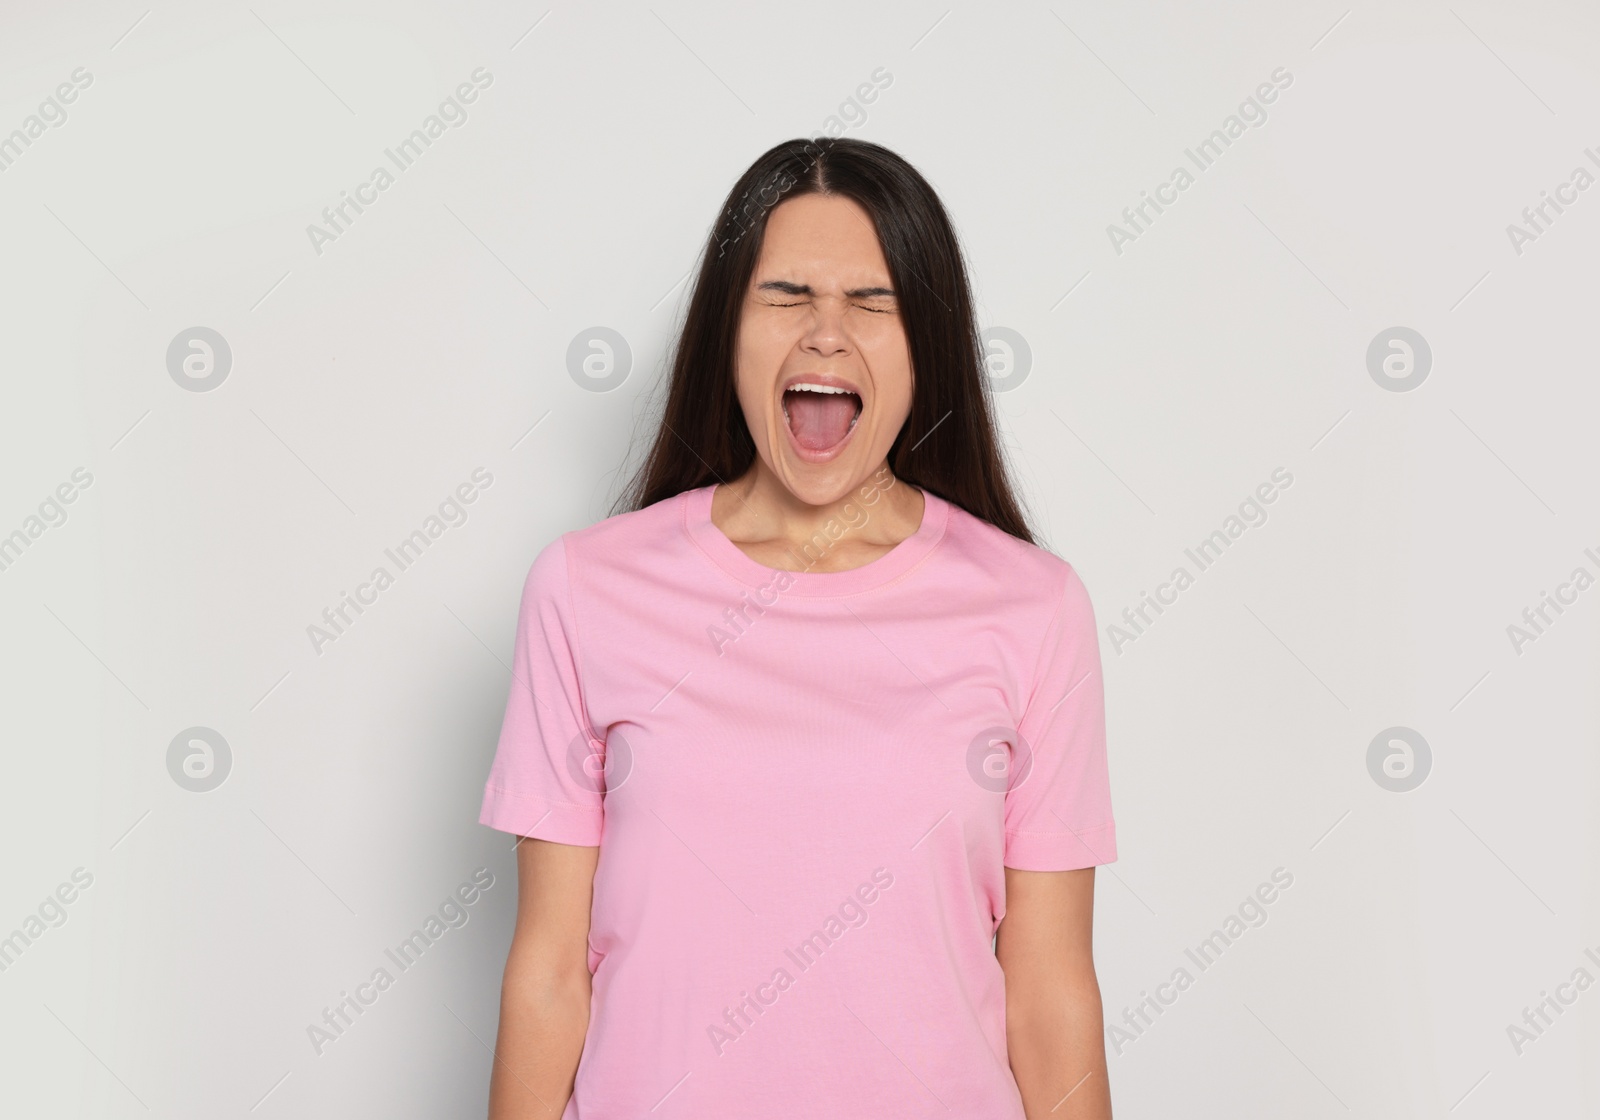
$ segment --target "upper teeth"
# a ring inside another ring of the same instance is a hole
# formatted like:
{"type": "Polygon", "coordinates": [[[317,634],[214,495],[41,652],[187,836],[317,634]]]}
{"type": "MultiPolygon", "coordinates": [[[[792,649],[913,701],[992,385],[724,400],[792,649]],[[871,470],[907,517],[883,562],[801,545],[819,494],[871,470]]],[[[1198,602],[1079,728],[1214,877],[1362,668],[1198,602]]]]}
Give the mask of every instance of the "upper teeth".
{"type": "Polygon", "coordinates": [[[813,383],[801,382],[792,384],[788,387],[788,391],[808,391],[835,394],[853,395],[851,390],[813,383]]]}

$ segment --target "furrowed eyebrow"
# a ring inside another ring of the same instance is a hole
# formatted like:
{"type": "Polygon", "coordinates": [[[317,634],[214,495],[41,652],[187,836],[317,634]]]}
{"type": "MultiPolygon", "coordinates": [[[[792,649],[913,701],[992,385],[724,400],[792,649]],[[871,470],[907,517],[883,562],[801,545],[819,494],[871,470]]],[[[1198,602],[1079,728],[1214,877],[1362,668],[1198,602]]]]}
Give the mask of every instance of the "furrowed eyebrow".
{"type": "MultiPolygon", "coordinates": [[[[773,279],[759,284],[756,290],[768,290],[796,296],[810,296],[815,294],[811,286],[773,279]]],[[[858,299],[878,297],[895,297],[896,293],[892,289],[884,287],[865,287],[847,290],[844,294],[847,298],[858,299]]]]}

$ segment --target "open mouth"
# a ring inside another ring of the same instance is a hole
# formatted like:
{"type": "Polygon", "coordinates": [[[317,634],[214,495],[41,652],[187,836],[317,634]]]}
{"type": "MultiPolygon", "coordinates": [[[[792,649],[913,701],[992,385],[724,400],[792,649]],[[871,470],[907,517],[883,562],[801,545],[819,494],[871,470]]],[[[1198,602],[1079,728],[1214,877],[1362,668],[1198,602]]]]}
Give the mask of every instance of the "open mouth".
{"type": "Polygon", "coordinates": [[[861,413],[863,405],[860,395],[844,389],[807,382],[798,382],[783,393],[783,410],[791,433],[797,445],[806,451],[819,454],[834,450],[849,437],[861,413]]]}

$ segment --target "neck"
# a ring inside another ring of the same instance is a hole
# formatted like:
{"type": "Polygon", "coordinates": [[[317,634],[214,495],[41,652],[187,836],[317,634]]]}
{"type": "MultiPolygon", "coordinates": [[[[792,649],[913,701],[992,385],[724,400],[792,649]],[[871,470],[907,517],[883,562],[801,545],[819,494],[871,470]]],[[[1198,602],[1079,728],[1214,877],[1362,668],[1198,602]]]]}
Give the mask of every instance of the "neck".
{"type": "MultiPolygon", "coordinates": [[[[713,499],[712,520],[732,541],[815,557],[817,540],[831,540],[841,559],[853,554],[869,554],[889,549],[917,531],[924,514],[925,501],[921,490],[896,478],[885,462],[865,476],[823,494],[797,495],[759,459],[740,479],[717,487],[713,499]]],[[[816,562],[819,568],[831,568],[833,563],[824,557],[816,562]]]]}

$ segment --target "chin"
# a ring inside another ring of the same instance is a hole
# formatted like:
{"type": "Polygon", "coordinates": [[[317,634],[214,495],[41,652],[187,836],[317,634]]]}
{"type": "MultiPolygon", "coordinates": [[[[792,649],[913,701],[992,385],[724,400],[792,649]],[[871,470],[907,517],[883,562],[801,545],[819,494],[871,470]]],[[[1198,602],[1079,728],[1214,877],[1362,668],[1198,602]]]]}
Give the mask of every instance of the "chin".
{"type": "Polygon", "coordinates": [[[780,460],[782,469],[773,473],[795,497],[812,506],[826,506],[850,497],[871,479],[857,477],[859,468],[854,456],[834,459],[822,464],[809,463],[790,456],[782,456],[780,460]]]}

